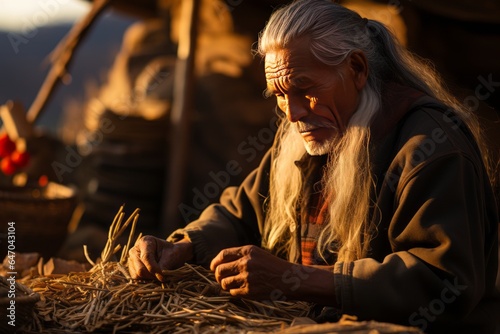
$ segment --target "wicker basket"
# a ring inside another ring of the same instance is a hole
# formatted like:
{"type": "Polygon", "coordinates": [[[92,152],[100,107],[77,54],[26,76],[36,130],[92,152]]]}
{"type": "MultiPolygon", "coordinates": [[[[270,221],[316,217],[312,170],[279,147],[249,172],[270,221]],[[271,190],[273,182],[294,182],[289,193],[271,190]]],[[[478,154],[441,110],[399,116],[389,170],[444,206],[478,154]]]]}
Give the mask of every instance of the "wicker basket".
{"type": "Polygon", "coordinates": [[[27,287],[17,282],[14,283],[15,291],[15,297],[9,296],[9,293],[12,293],[11,284],[6,277],[0,276],[0,308],[3,310],[7,310],[7,317],[2,317],[0,324],[0,333],[11,333],[18,332],[31,323],[34,314],[33,313],[35,304],[40,300],[40,296],[32,291],[27,287]],[[15,318],[15,327],[8,323],[10,320],[9,315],[11,311],[6,309],[10,306],[13,299],[15,302],[15,310],[11,310],[15,318]]]}
{"type": "Polygon", "coordinates": [[[0,245],[0,254],[1,258],[5,257],[9,248],[7,242],[8,222],[14,222],[15,234],[15,252],[37,252],[46,258],[55,255],[63,243],[68,231],[68,226],[77,203],[76,191],[63,185],[51,182],[45,187],[20,187],[0,188],[0,232],[1,236],[0,245]]]}

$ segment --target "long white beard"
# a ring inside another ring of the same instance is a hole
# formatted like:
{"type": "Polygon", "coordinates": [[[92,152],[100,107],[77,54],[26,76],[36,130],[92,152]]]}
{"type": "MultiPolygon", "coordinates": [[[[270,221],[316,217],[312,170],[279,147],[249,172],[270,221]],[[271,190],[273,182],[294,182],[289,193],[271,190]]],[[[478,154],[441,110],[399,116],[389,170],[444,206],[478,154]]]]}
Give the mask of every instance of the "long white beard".
{"type": "MultiPolygon", "coordinates": [[[[317,156],[326,154],[331,151],[334,147],[337,140],[336,136],[321,142],[313,141],[304,141],[304,145],[307,153],[312,156],[317,156]]],[[[337,129],[334,125],[328,122],[315,120],[313,121],[304,122],[298,121],[294,127],[298,135],[300,136],[300,131],[305,131],[305,130],[314,128],[316,126],[326,127],[328,128],[337,129]]]]}
{"type": "Polygon", "coordinates": [[[304,143],[305,147],[306,150],[309,155],[314,156],[324,155],[332,151],[335,145],[335,139],[331,139],[323,142],[317,142],[313,141],[307,142],[304,143]]]}

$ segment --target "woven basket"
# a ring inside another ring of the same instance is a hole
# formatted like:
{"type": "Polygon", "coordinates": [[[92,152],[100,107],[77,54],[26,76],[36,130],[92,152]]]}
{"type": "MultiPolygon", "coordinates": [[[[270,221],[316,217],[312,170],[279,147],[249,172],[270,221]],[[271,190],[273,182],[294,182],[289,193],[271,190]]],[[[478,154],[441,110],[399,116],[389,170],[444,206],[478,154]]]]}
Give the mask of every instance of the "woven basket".
{"type": "Polygon", "coordinates": [[[15,281],[15,297],[9,296],[9,291],[11,294],[11,285],[6,277],[0,276],[0,308],[6,312],[7,317],[2,317],[0,324],[0,333],[11,333],[18,332],[31,323],[34,313],[33,313],[35,304],[40,300],[40,296],[36,293],[35,293],[27,287],[15,281]],[[12,320],[8,316],[10,315],[11,311],[7,309],[11,304],[12,299],[15,301],[15,308],[12,312],[15,318],[15,327],[8,323],[12,320]]]}
{"type": "Polygon", "coordinates": [[[1,237],[0,255],[3,259],[9,249],[18,252],[37,252],[46,258],[53,256],[61,246],[67,234],[68,226],[77,203],[76,190],[57,183],[50,183],[45,187],[0,187],[0,231],[1,237]],[[15,242],[13,246],[7,243],[8,222],[14,222],[15,234],[15,242]]]}

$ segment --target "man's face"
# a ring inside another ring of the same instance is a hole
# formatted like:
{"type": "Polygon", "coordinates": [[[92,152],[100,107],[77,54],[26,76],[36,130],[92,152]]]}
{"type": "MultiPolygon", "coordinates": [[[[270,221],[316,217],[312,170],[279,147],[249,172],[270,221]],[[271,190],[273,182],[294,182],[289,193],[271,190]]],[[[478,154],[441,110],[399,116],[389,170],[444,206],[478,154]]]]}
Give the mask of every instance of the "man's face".
{"type": "Polygon", "coordinates": [[[289,47],[279,51],[266,54],[265,59],[265,71],[267,84],[266,95],[276,95],[278,107],[286,114],[289,121],[293,123],[305,142],[307,152],[312,155],[319,155],[326,154],[332,147],[338,137],[345,131],[347,123],[357,108],[360,89],[355,80],[356,71],[352,69],[350,57],[337,66],[329,66],[321,63],[313,57],[310,51],[308,42],[303,39],[294,43],[289,47]]]}

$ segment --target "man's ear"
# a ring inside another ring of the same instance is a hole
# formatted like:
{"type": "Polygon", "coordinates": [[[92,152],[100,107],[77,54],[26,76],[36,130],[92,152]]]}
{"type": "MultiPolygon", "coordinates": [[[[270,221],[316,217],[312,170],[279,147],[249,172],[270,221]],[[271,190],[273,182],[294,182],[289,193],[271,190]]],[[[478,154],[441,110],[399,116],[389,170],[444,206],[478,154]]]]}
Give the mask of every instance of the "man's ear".
{"type": "Polygon", "coordinates": [[[366,83],[368,75],[368,63],[365,54],[360,50],[355,50],[350,53],[348,57],[348,61],[349,71],[351,72],[354,82],[355,86],[358,91],[361,91],[364,87],[366,83]]]}

